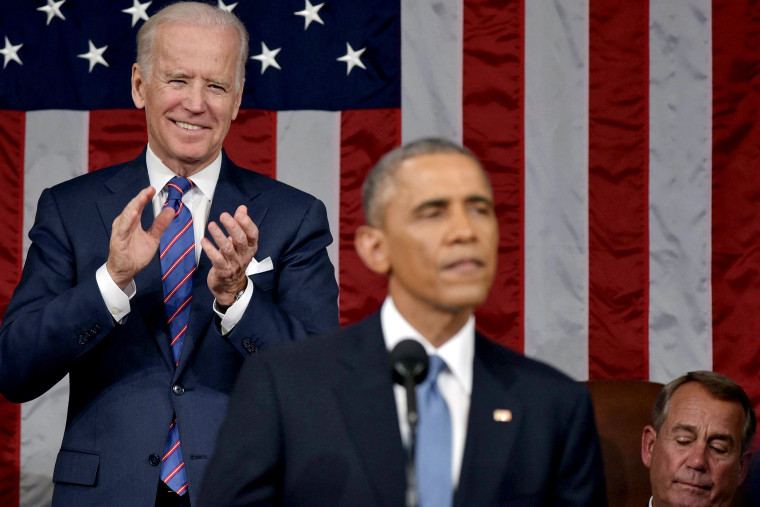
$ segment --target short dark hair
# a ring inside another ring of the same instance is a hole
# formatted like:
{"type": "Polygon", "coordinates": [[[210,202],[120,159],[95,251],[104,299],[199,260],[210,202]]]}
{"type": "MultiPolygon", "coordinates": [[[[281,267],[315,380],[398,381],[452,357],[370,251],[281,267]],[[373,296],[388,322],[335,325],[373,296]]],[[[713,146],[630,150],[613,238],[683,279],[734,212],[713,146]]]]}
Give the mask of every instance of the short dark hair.
{"type": "Polygon", "coordinates": [[[657,397],[652,412],[652,425],[658,433],[667,416],[669,402],[676,390],[685,384],[691,382],[696,382],[708,391],[714,398],[726,401],[739,403],[745,414],[745,419],[742,437],[742,453],[746,452],[750,446],[756,430],[756,414],[752,403],[749,397],[742,387],[725,375],[709,371],[693,371],[674,380],[663,387],[657,397]]]}
{"type": "Polygon", "coordinates": [[[418,156],[441,153],[461,154],[473,160],[482,171],[487,184],[490,189],[490,182],[480,162],[470,150],[452,141],[441,138],[430,137],[416,140],[400,146],[387,153],[373,166],[363,184],[363,202],[366,224],[376,227],[381,225],[384,208],[383,196],[392,182],[396,170],[404,161],[418,156]]]}

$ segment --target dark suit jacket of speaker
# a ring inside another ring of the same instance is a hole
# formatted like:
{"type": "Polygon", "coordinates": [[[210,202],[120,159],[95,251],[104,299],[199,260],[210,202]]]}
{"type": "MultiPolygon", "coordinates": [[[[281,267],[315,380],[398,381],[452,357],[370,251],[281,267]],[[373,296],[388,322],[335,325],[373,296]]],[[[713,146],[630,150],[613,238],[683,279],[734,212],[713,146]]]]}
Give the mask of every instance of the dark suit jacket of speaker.
{"type": "MultiPolygon", "coordinates": [[[[404,506],[405,460],[379,314],[361,322],[317,339],[280,347],[250,360],[244,365],[202,487],[200,506],[256,505],[331,506],[404,506]]],[[[605,506],[602,464],[589,393],[584,387],[550,367],[501,347],[478,334],[476,338],[471,403],[461,474],[454,501],[456,506],[539,505],[605,506]],[[511,410],[512,421],[496,422],[493,414],[496,409],[511,410]]]]}
{"type": "MultiPolygon", "coordinates": [[[[23,276],[6,311],[0,331],[0,390],[10,401],[22,402],[41,395],[68,373],[70,377],[70,396],[65,433],[54,471],[54,505],[153,505],[159,476],[157,457],[161,456],[173,412],[178,419],[191,496],[194,500],[235,380],[245,357],[279,343],[299,339],[337,326],[337,284],[325,248],[331,241],[324,205],[314,197],[265,176],[237,167],[225,155],[208,218],[212,221],[244,204],[261,233],[256,260],[272,259],[274,269],[252,276],[255,291],[243,318],[228,335],[222,336],[206,280],[211,264],[203,252],[195,275],[191,315],[179,364],[175,369],[171,356],[157,255],[135,278],[137,291],[125,322],[116,324],[103,301],[95,280],[95,271],[107,260],[112,221],[149,181],[144,154],[131,162],[102,169],[45,190],[40,199],[23,276]]],[[[148,204],[142,215],[142,226],[147,229],[153,220],[153,208],[148,204]]]]}

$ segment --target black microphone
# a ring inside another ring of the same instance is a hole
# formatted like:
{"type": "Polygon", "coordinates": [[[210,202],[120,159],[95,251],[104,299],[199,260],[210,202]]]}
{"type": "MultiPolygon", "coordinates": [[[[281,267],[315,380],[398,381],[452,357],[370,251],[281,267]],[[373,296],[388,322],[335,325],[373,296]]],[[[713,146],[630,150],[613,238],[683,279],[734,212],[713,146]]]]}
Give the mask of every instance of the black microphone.
{"type": "Polygon", "coordinates": [[[427,374],[429,361],[428,356],[423,346],[417,341],[410,339],[404,339],[397,344],[390,353],[389,357],[392,376],[393,380],[405,388],[407,401],[407,418],[409,425],[409,440],[407,448],[407,455],[406,472],[407,478],[406,507],[418,507],[418,502],[414,462],[415,456],[416,429],[419,416],[418,416],[415,390],[416,386],[424,380],[427,374]]]}

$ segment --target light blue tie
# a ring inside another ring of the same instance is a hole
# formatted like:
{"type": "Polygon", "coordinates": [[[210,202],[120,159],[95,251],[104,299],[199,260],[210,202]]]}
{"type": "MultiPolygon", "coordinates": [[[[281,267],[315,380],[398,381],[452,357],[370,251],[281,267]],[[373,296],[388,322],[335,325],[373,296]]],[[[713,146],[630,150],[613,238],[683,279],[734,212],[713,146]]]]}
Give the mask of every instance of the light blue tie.
{"type": "MultiPolygon", "coordinates": [[[[182,197],[194,184],[186,178],[174,177],[168,184],[168,197],[164,207],[172,207],[175,211],[175,216],[160,240],[160,260],[165,300],[164,301],[171,338],[171,349],[175,366],[179,363],[185,333],[187,329],[192,298],[193,276],[196,269],[195,258],[195,246],[192,215],[182,202],[182,197]]],[[[186,494],[188,483],[180,443],[178,426],[176,416],[170,426],[165,445],[161,468],[161,480],[179,495],[186,494]]]]}
{"type": "Polygon", "coordinates": [[[451,476],[452,464],[452,435],[450,414],[447,405],[438,388],[437,382],[438,374],[447,365],[439,356],[434,355],[429,357],[429,370],[427,376],[417,389],[419,419],[417,434],[416,462],[420,507],[448,507],[452,505],[453,493],[451,476]]]}

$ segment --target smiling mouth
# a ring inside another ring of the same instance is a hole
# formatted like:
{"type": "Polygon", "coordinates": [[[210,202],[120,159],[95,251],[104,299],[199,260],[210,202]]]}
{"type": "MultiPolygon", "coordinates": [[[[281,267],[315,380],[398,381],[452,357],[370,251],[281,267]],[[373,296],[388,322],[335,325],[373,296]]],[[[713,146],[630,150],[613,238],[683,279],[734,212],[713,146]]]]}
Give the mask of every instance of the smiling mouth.
{"type": "Polygon", "coordinates": [[[202,127],[197,125],[190,124],[185,122],[178,121],[174,121],[175,124],[181,128],[185,130],[193,131],[197,131],[202,129],[202,127]]]}

